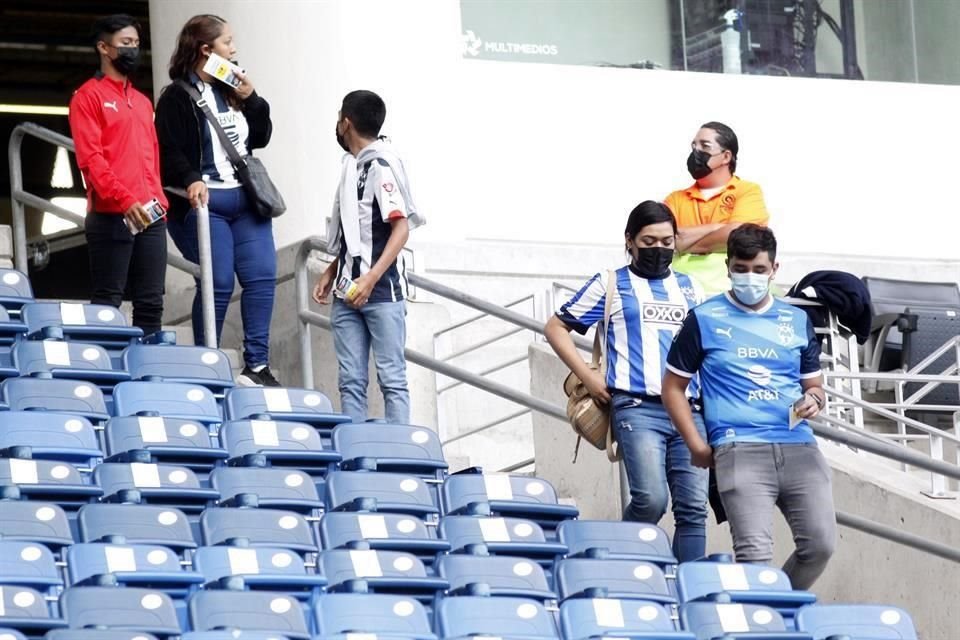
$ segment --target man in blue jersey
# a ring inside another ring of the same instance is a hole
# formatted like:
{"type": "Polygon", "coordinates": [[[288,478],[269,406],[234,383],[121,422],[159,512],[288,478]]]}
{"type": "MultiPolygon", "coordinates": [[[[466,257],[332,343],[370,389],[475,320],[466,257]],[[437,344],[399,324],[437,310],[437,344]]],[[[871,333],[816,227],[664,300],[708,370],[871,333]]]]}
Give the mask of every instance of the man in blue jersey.
{"type": "Polygon", "coordinates": [[[670,350],[661,394],[672,421],[688,445],[694,465],[715,468],[719,493],[730,523],[737,562],[769,563],[773,556],[773,507],[778,506],[789,524],[797,548],[783,567],[796,589],[808,589],[823,571],[835,547],[836,526],[829,467],[819,450],[807,419],[815,417],[824,406],[819,342],[805,312],[773,298],[768,289],[777,269],[775,236],[770,229],[747,223],[731,232],[726,250],[732,289],[691,310],[670,350]],[[704,441],[696,427],[684,394],[690,378],[699,373],[708,441],[704,441]]]}

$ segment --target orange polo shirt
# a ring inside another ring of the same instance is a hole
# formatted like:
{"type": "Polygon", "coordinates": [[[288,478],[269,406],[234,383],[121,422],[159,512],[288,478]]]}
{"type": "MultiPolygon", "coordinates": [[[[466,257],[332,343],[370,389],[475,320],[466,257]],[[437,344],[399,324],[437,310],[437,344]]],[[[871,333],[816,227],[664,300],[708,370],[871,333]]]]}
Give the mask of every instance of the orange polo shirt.
{"type": "Polygon", "coordinates": [[[685,189],[675,191],[666,197],[665,203],[675,215],[679,227],[690,227],[704,224],[721,223],[756,223],[764,226],[768,224],[769,216],[760,186],[734,176],[729,183],[709,200],[705,199],[696,183],[685,189]]]}

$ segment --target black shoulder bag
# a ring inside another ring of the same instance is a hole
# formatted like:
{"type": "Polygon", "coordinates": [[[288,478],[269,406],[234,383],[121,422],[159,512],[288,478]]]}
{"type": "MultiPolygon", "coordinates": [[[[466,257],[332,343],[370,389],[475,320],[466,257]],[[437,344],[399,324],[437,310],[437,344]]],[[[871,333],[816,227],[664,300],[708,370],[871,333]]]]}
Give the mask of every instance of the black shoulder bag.
{"type": "Polygon", "coordinates": [[[239,180],[256,212],[263,217],[270,218],[278,217],[287,210],[282,196],[272,180],[260,159],[250,155],[241,157],[220,125],[215,115],[195,87],[182,79],[176,81],[190,96],[201,110],[216,132],[221,144],[236,172],[239,180]]]}

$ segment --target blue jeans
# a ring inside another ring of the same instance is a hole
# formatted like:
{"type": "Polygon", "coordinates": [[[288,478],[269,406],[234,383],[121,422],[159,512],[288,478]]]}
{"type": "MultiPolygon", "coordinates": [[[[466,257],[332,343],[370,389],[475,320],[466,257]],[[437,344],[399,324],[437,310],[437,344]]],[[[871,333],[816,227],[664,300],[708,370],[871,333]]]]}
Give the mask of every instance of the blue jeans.
{"type": "Polygon", "coordinates": [[[342,411],[355,422],[364,422],[367,418],[368,359],[372,347],[379,386],[384,397],[385,415],[387,422],[398,424],[410,424],[410,414],[404,350],[406,335],[405,321],[406,309],[404,301],[367,303],[358,309],[351,307],[338,298],[334,298],[331,317],[335,350],[338,362],[338,382],[342,411]]]}
{"type": "MultiPolygon", "coordinates": [[[[705,554],[708,484],[708,471],[694,467],[691,463],[690,453],[684,441],[672,424],[664,407],[658,403],[636,399],[626,394],[613,393],[611,421],[621,448],[632,501],[624,509],[623,520],[658,523],[666,511],[669,488],[675,524],[673,545],[674,555],[682,562],[698,559],[705,554]]],[[[705,427],[701,415],[694,411],[694,422],[706,441],[705,427]]]]}
{"type": "MultiPolygon", "coordinates": [[[[209,189],[210,226],[217,339],[219,345],[225,316],[234,288],[234,272],[241,285],[241,315],[244,333],[244,361],[250,367],[268,364],[269,348],[269,333],[276,283],[276,256],[271,220],[258,215],[249,205],[243,188],[232,189],[209,189]]],[[[173,241],[185,258],[198,263],[197,215],[193,209],[183,217],[169,216],[168,228],[173,241]]],[[[200,284],[197,280],[197,289],[193,304],[192,318],[195,344],[204,344],[201,308],[200,284]]]]}

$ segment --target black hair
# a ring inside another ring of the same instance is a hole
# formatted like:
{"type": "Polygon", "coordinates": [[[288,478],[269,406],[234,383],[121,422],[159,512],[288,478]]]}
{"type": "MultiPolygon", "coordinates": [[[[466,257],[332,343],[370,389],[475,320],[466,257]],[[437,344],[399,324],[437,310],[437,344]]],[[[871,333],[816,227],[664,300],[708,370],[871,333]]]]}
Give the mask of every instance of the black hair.
{"type": "Polygon", "coordinates": [[[734,131],[728,126],[720,122],[712,121],[701,125],[701,128],[712,129],[716,134],[717,142],[722,148],[731,152],[732,158],[729,165],[731,174],[736,171],[739,148],[738,139],[734,131]]]}
{"type": "Polygon", "coordinates": [[[343,98],[341,109],[341,117],[350,120],[359,135],[370,138],[377,138],[386,116],[386,109],[384,101],[374,92],[366,90],[357,90],[349,93],[343,98]]]}
{"type": "Polygon", "coordinates": [[[675,236],[677,233],[677,225],[675,217],[669,208],[661,202],[647,200],[637,205],[629,214],[624,233],[632,240],[639,233],[641,229],[649,225],[664,222],[671,222],[675,236]]]}
{"type": "Polygon", "coordinates": [[[91,35],[94,48],[101,41],[108,41],[113,34],[127,27],[133,26],[140,34],[141,30],[141,26],[133,16],[126,14],[115,14],[99,18],[93,25],[91,29],[91,35]]]}
{"type": "Polygon", "coordinates": [[[746,223],[736,228],[729,234],[727,244],[727,260],[739,259],[744,260],[753,260],[762,250],[767,252],[771,262],[775,262],[777,250],[777,242],[773,232],[770,228],[751,223],[746,223]]]}

